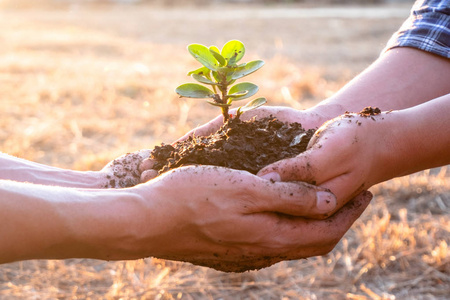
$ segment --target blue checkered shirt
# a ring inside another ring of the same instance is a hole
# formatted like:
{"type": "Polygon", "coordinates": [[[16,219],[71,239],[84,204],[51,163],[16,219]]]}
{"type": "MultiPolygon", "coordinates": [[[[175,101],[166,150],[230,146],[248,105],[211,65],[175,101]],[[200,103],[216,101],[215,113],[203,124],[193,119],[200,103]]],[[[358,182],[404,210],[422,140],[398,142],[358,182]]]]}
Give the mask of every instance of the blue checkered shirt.
{"type": "Polygon", "coordinates": [[[450,0],[417,0],[412,9],[410,17],[405,21],[401,27],[391,38],[387,44],[385,50],[391,49],[397,47],[412,47],[436,54],[450,59],[450,0]]]}

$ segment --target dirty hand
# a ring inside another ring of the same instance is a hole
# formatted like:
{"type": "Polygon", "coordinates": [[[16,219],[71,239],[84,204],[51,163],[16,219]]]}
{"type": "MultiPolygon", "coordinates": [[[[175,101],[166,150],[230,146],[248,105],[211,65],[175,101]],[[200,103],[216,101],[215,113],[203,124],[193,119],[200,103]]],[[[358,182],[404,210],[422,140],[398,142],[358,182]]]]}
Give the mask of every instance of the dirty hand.
{"type": "Polygon", "coordinates": [[[365,117],[358,114],[346,114],[327,122],[317,130],[310,142],[306,151],[296,157],[276,162],[260,170],[257,175],[275,181],[304,181],[328,189],[337,196],[337,210],[354,197],[369,188],[373,185],[386,179],[385,174],[381,174],[385,166],[380,167],[378,162],[383,161],[382,156],[387,148],[383,144],[383,135],[390,133],[380,127],[386,114],[382,114],[365,117]]]}
{"type": "Polygon", "coordinates": [[[334,196],[321,188],[304,183],[273,182],[265,180],[246,172],[211,166],[189,166],[170,171],[149,182],[135,187],[143,197],[150,197],[157,202],[151,202],[155,210],[142,219],[151,220],[156,227],[140,226],[140,231],[149,231],[149,233],[135,232],[135,236],[149,236],[133,244],[138,248],[138,253],[145,252],[159,258],[189,262],[227,272],[239,272],[266,267],[283,260],[297,259],[326,254],[331,251],[340,239],[364,210],[372,197],[370,193],[361,194],[331,217],[326,220],[306,219],[300,216],[309,215],[324,217],[335,207],[334,196]],[[326,199],[323,203],[317,204],[318,199],[326,199]]]}
{"type": "Polygon", "coordinates": [[[105,179],[105,183],[101,186],[108,188],[122,188],[134,186],[140,183],[141,171],[139,168],[142,162],[150,156],[151,150],[142,150],[132,153],[128,153],[117,158],[107,164],[100,172],[105,179]]]}

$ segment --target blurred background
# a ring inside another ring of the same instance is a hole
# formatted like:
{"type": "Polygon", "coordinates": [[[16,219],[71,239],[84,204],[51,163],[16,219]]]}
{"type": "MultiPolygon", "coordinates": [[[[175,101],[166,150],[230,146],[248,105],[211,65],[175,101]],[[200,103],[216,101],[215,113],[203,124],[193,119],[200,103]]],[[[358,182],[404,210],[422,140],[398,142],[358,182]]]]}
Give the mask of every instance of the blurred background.
{"type": "MultiPolygon", "coordinates": [[[[218,114],[217,109],[196,100],[179,99],[173,89],[180,84],[190,80],[185,73],[199,66],[185,49],[190,42],[221,46],[230,39],[243,40],[247,50],[244,60],[263,59],[267,65],[248,79],[261,86],[258,95],[267,97],[270,105],[282,105],[305,109],[330,96],[379,56],[389,38],[408,16],[413,1],[375,0],[312,0],[298,1],[214,0],[154,0],[52,1],[0,0],[0,151],[44,164],[80,170],[99,170],[109,161],[122,154],[171,142],[192,128],[208,121],[218,114]]],[[[284,262],[260,271],[240,274],[227,274],[189,264],[152,259],[123,262],[106,262],[93,260],[31,261],[0,265],[0,299],[406,299],[447,299],[450,292],[450,256],[448,248],[450,241],[450,184],[448,166],[392,180],[372,188],[375,197],[368,209],[330,254],[308,260],[284,262]]]]}

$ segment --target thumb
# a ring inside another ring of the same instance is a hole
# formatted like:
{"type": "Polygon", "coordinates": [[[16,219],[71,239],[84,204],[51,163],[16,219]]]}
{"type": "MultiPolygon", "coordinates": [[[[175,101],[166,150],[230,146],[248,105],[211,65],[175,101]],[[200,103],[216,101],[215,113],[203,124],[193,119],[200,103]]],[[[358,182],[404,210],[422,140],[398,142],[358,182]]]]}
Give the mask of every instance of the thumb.
{"type": "Polygon", "coordinates": [[[249,213],[274,212],[295,216],[299,216],[318,219],[322,219],[327,217],[335,210],[337,203],[335,195],[326,189],[302,182],[269,182],[265,180],[261,180],[258,184],[254,185],[251,199],[258,199],[258,201],[254,201],[249,208],[249,213]]]}
{"type": "Polygon", "coordinates": [[[260,170],[256,175],[265,179],[276,182],[279,181],[287,182],[292,181],[299,181],[306,182],[312,184],[316,184],[317,179],[316,176],[316,168],[313,166],[310,151],[307,151],[293,158],[290,158],[278,161],[267,166],[260,170]]]}

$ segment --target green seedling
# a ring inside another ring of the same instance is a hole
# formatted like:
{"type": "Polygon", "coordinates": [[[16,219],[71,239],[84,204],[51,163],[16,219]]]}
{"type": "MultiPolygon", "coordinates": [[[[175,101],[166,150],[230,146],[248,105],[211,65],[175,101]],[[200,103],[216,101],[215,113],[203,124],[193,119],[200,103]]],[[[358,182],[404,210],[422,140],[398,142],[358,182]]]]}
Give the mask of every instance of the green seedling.
{"type": "MultiPolygon", "coordinates": [[[[224,122],[227,122],[230,118],[229,109],[234,101],[240,101],[251,97],[256,94],[259,89],[257,85],[249,82],[243,82],[233,85],[238,80],[260,69],[265,63],[261,60],[257,60],[246,63],[239,63],[245,54],[245,48],[243,43],[237,40],[233,40],[226,43],[220,51],[216,46],[207,47],[200,44],[192,44],[187,47],[192,56],[204,66],[187,74],[201,84],[193,83],[188,83],[178,86],[175,91],[181,97],[207,99],[208,103],[221,108],[224,122]]],[[[236,119],[240,117],[243,112],[251,110],[260,106],[268,101],[264,98],[256,98],[245,105],[237,108],[236,119]]]]}

